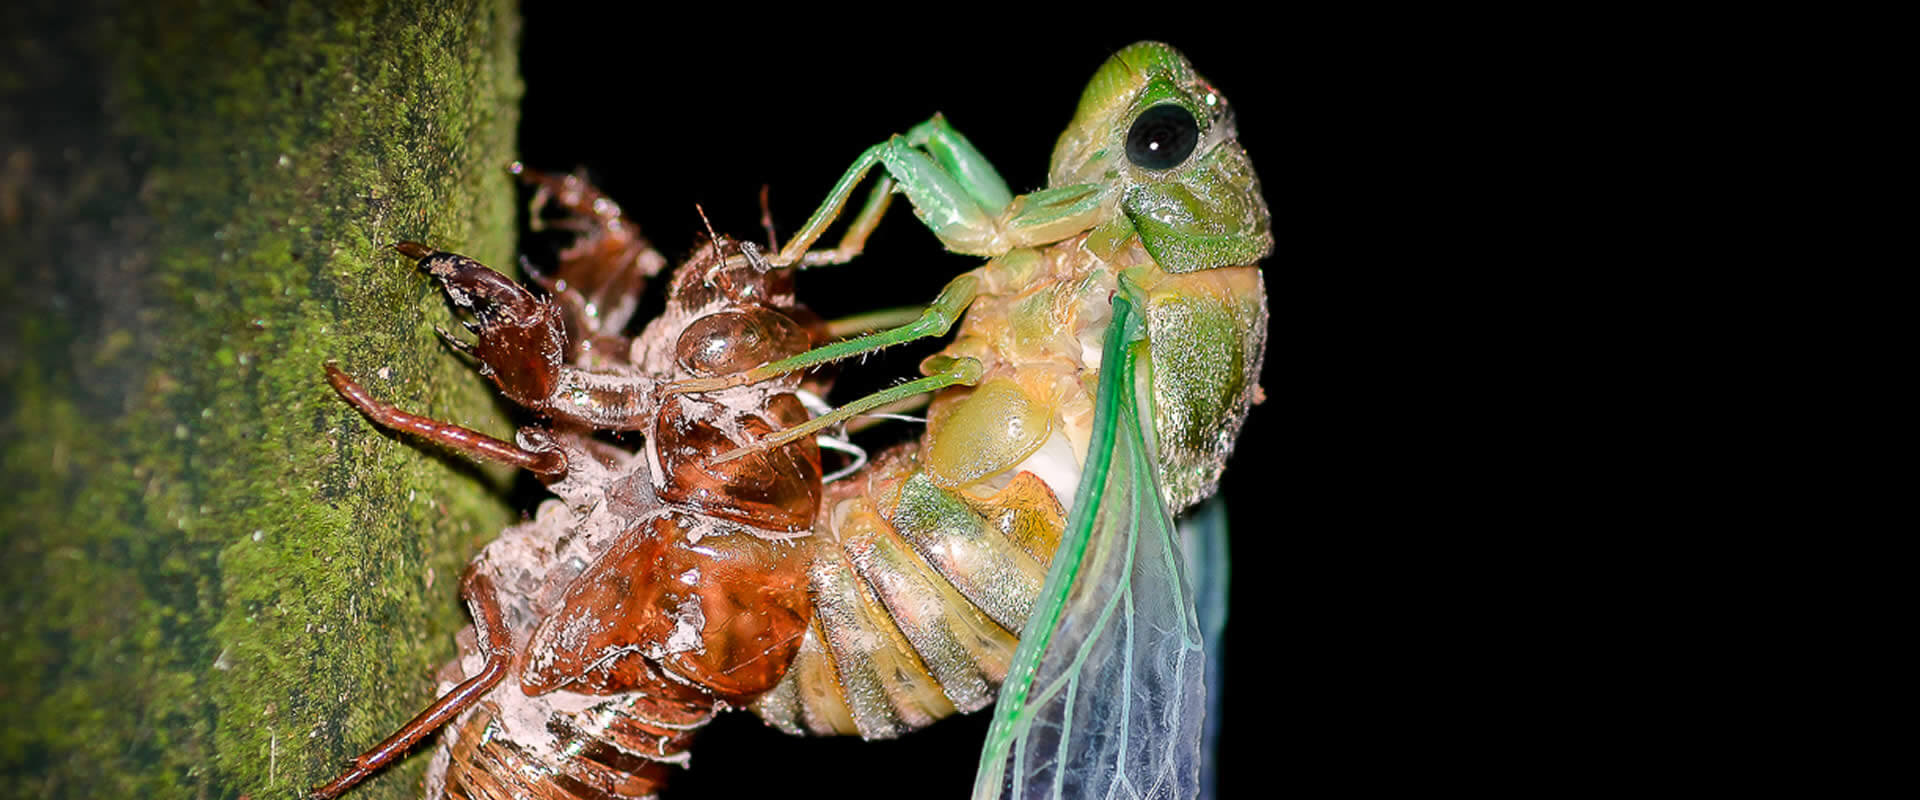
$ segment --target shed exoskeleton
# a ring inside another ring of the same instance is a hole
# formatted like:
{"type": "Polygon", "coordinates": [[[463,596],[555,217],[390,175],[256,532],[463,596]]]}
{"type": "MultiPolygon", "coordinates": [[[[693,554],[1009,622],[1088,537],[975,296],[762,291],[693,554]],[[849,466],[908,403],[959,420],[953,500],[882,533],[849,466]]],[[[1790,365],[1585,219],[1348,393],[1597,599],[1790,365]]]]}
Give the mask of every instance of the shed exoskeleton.
{"type": "Polygon", "coordinates": [[[652,796],[720,703],[746,704],[782,679],[811,615],[806,586],[807,542],[822,491],[820,450],[811,438],[722,463],[712,456],[808,419],[799,376],[699,398],[658,391],[670,379],[719,374],[804,349],[820,338],[818,321],[793,301],[791,270],[772,268],[749,245],[718,237],[675,271],[666,310],[635,338],[623,335],[641,284],[664,263],[607,201],[581,179],[520,172],[587,229],[553,275],[540,278],[553,295],[541,298],[471,259],[408,242],[397,246],[440,282],[455,305],[470,313],[474,344],[447,337],[514,401],[542,415],[509,442],[407,413],[379,402],[330,363],[327,377],[342,396],[382,426],[411,433],[478,459],[509,463],[539,475],[555,495],[528,521],[508,528],[473,560],[460,586],[476,623],[458,636],[462,656],[443,671],[444,696],[313,795],[334,798],[444,726],[448,729],[429,774],[430,798],[624,798],[652,796]],[[626,430],[645,437],[638,448],[598,434],[626,430]]]}

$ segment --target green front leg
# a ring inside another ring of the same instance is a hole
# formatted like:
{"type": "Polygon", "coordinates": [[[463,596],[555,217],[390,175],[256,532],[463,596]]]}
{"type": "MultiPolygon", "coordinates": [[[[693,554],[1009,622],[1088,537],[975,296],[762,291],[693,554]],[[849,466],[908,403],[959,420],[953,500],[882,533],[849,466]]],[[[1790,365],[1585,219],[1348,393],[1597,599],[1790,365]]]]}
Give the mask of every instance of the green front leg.
{"type": "Polygon", "coordinates": [[[711,463],[723,463],[747,454],[781,446],[835,425],[846,423],[854,417],[885,405],[918,395],[930,393],[954,385],[976,385],[983,376],[983,365],[977,359],[936,356],[929,360],[932,375],[871,394],[802,424],[770,435],[751,444],[720,454],[711,463]]]}
{"type": "Polygon", "coordinates": [[[979,294],[982,269],[960,275],[945,287],[937,298],[911,322],[897,327],[822,346],[788,358],[768,363],[747,371],[730,375],[682,380],[668,385],[665,390],[671,393],[705,392],[762,381],[822,364],[929,337],[944,335],[979,294]]]}
{"type": "Polygon", "coordinates": [[[990,215],[999,216],[1012,201],[1013,197],[1006,183],[989,161],[961,134],[950,125],[941,114],[936,113],[931,119],[913,127],[906,134],[909,145],[924,149],[943,170],[957,181],[971,199],[990,215]]]}
{"type": "Polygon", "coordinates": [[[906,194],[916,213],[950,251],[991,256],[1006,252],[998,219],[1012,201],[1011,192],[994,167],[960,134],[939,115],[863,152],[835,185],[819,209],[781,251],[772,263],[814,265],[844,263],[863,251],[866,238],[888,206],[895,183],[906,194]],[[886,172],[838,246],[830,250],[808,251],[843,210],[854,189],[875,165],[883,166],[886,172]]]}

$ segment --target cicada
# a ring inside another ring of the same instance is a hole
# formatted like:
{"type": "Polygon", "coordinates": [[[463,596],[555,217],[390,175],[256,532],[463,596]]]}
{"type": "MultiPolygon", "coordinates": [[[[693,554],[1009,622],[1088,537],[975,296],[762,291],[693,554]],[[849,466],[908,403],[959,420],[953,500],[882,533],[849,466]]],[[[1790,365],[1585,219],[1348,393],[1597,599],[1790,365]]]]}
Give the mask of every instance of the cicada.
{"type": "MultiPolygon", "coordinates": [[[[336,373],[334,385],[379,422],[541,473],[564,501],[483,552],[465,586],[476,617],[445,697],[321,792],[330,797],[449,721],[455,733],[437,758],[435,791],[458,797],[637,797],[659,785],[659,765],[682,760],[689,733],[723,705],[746,705],[786,732],[889,737],[998,702],[974,795],[1191,797],[1200,792],[1208,621],[1195,597],[1224,581],[1223,528],[1216,513],[1183,542],[1172,516],[1212,494],[1241,423],[1257,396],[1267,310],[1257,262],[1272,249],[1269,216],[1225,99],[1168,46],[1148,42],[1122,49],[1097,71],[1054,154],[1049,188],[1016,197],[968,141],[939,116],[864,152],[788,245],[764,261],[745,247],[676,271],[676,286],[695,293],[715,276],[736,276],[735,287],[857,257],[897,189],[949,249],[990,259],[953,280],[913,323],[827,345],[794,320],[789,276],[694,314],[657,319],[631,344],[579,309],[620,308],[626,272],[599,273],[542,301],[423,249],[414,253],[480,321],[474,355],[512,400],[555,420],[506,443],[381,407],[336,373]],[[922,364],[923,378],[806,418],[795,401],[804,370],[898,343],[945,333],[959,325],[954,342],[922,364]],[[821,487],[816,438],[883,404],[933,391],[924,435],[821,487]],[[722,569],[658,570],[641,555],[718,535],[742,555],[722,569]],[[791,324],[724,325],[705,338],[692,333],[729,302],[779,309],[791,324]],[[874,166],[885,173],[835,249],[812,249],[874,166]],[[734,416],[682,447],[694,418],[660,418],[688,400],[734,416]],[[593,435],[607,429],[644,432],[646,448],[632,452],[593,435]],[[492,606],[471,599],[509,577],[522,586],[492,606]],[[535,551],[518,569],[500,566],[512,540],[535,551]],[[662,361],[647,340],[696,343],[662,361]],[[1190,577],[1182,550],[1208,553],[1190,577]]],[[[592,246],[617,251],[620,235],[592,246]]]]}
{"type": "Polygon", "coordinates": [[[939,115],[861,153],[773,263],[820,266],[856,258],[897,190],[948,250],[990,259],[950,282],[918,319],[902,327],[829,345],[734,376],[681,382],[675,391],[705,391],[744,384],[961,327],[951,345],[921,364],[924,378],[849,405],[762,443],[775,446],[907,393],[938,390],[921,443],[876,461],[862,488],[827,492],[820,534],[839,541],[846,564],[813,567],[815,597],[838,597],[846,612],[816,616],[793,673],[755,708],[786,730],[891,735],[971,702],[981,677],[1001,685],[974,797],[1194,797],[1201,789],[1207,667],[1196,587],[1217,589],[1225,580],[1223,521],[1206,516],[1184,544],[1172,518],[1213,493],[1244,417],[1257,398],[1268,311],[1258,263],[1273,249],[1270,215],[1225,97],[1169,45],[1144,41],[1119,51],[1097,70],[1052,154],[1047,188],[1017,197],[964,136],[939,115]],[[956,656],[942,633],[969,629],[955,603],[933,603],[900,576],[922,571],[915,554],[995,624],[1019,632],[1019,646],[1001,674],[986,637],[956,656]],[[884,173],[836,247],[811,249],[876,166],[884,173]],[[1186,547],[1205,554],[1197,580],[1186,573],[1186,547]]]}

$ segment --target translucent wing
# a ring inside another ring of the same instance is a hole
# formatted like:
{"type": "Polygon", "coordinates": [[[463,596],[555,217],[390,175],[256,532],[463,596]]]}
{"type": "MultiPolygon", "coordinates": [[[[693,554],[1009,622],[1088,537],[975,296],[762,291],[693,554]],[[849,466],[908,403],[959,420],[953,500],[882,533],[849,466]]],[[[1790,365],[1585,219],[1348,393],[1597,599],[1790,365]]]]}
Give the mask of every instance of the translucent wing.
{"type": "Polygon", "coordinates": [[[1199,798],[1211,800],[1218,795],[1215,788],[1217,772],[1214,756],[1217,752],[1223,692],[1222,637],[1227,616],[1229,579],[1226,508],[1221,496],[1214,495],[1180,523],[1181,538],[1197,601],[1197,608],[1206,655],[1207,710],[1202,747],[1199,798]]]}
{"type": "Polygon", "coordinates": [[[1187,585],[1175,528],[1156,483],[1150,420],[1140,409],[1151,409],[1151,390],[1137,366],[1146,353],[1144,324],[1124,293],[1115,297],[1113,322],[1105,346],[1093,436],[1074,507],[998,701],[973,793],[976,800],[1003,797],[1021,800],[1081,798],[1193,798],[1198,790],[1206,669],[1194,597],[1187,585]]]}

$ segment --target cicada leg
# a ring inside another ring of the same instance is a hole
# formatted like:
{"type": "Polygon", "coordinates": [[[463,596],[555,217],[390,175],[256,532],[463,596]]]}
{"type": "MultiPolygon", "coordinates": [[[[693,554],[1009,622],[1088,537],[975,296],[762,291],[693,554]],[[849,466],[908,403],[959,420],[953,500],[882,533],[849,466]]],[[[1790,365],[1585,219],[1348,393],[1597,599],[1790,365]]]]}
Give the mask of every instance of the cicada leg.
{"type": "Polygon", "coordinates": [[[563,357],[569,345],[560,305],[536,296],[507,277],[466,256],[440,251],[412,241],[395,244],[396,250],[418,261],[418,267],[440,281],[453,303],[471,314],[475,321],[467,326],[478,335],[476,343],[454,345],[480,361],[482,370],[510,400],[533,411],[567,422],[603,429],[630,430],[645,424],[651,417],[657,383],[647,376],[595,371],[568,364],[563,357]]]}
{"type": "Polygon", "coordinates": [[[475,704],[504,678],[512,662],[513,646],[500,603],[490,578],[470,566],[462,582],[462,596],[467,602],[479,633],[478,639],[485,663],[482,669],[447,693],[378,745],[356,757],[349,768],[331,781],[313,791],[311,797],[317,800],[330,800],[404,755],[416,745],[475,704]]]}
{"type": "Polygon", "coordinates": [[[666,266],[666,259],[641,236],[638,227],[625,217],[620,206],[590,183],[583,174],[552,175],[515,163],[508,169],[524,183],[537,188],[530,205],[532,228],[553,227],[581,234],[561,254],[557,272],[549,276],[528,268],[527,273],[567,309],[569,328],[577,340],[618,336],[631,319],[646,280],[657,275],[666,266]],[[542,215],[550,201],[563,213],[558,219],[549,220],[542,215]]]}
{"type": "Polygon", "coordinates": [[[929,360],[932,375],[868,395],[806,422],[772,434],[749,445],[720,454],[712,463],[722,463],[752,453],[780,446],[846,421],[859,414],[913,397],[956,385],[974,385],[983,377],[983,365],[976,359],[939,356],[929,360]]]}
{"type": "Polygon", "coordinates": [[[1007,248],[998,247],[998,217],[1013,199],[1008,187],[988,160],[939,114],[933,118],[864,151],[830,191],[826,200],[772,261],[777,264],[821,265],[843,263],[857,256],[889,204],[895,182],[950,251],[991,256],[1007,248]],[[810,248],[839,215],[853,191],[875,165],[886,170],[836,249],[808,252],[810,248]]]}
{"type": "Polygon", "coordinates": [[[816,348],[792,357],[772,362],[737,374],[678,381],[665,387],[669,393],[705,392],[758,382],[823,364],[923,338],[944,335],[978,296],[981,280],[977,270],[963,274],[947,285],[936,299],[912,323],[816,348]]]}
{"type": "Polygon", "coordinates": [[[557,444],[530,429],[531,439],[541,446],[529,449],[459,426],[403,411],[373,398],[368,392],[330,362],[324,366],[329,382],[340,395],[376,423],[389,429],[406,432],[477,459],[502,463],[522,468],[548,479],[563,477],[567,469],[565,456],[557,444]]]}

